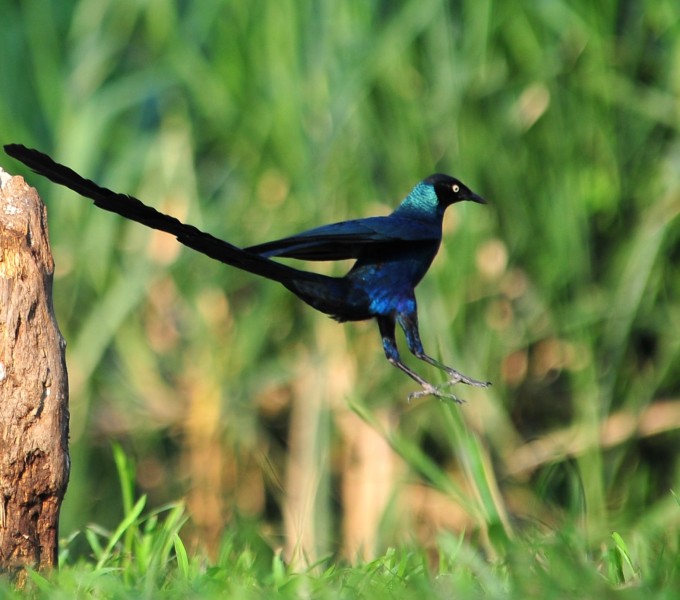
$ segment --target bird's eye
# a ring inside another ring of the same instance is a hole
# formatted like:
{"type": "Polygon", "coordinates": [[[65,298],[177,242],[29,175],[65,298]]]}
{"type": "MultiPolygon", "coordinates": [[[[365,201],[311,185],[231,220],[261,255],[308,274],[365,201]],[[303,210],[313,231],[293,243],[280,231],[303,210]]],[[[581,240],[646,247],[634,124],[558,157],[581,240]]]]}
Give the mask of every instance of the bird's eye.
{"type": "Polygon", "coordinates": [[[460,186],[457,184],[453,184],[452,186],[452,190],[454,193],[458,193],[460,190],[460,186]]]}

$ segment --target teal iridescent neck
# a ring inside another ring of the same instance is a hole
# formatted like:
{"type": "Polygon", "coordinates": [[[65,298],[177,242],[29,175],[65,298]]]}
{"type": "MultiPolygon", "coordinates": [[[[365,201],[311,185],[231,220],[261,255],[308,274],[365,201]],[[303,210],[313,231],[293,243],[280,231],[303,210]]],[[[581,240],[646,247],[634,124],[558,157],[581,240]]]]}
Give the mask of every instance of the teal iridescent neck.
{"type": "Polygon", "coordinates": [[[394,212],[395,215],[417,219],[423,221],[435,222],[441,220],[444,211],[439,202],[434,188],[432,185],[421,182],[417,184],[411,192],[394,212]]]}

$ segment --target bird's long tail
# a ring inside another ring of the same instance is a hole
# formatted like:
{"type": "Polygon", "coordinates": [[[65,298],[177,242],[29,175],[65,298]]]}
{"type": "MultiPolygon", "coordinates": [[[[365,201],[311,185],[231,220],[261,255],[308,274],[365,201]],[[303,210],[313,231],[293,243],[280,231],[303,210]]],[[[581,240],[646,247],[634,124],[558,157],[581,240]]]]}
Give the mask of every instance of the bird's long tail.
{"type": "Polygon", "coordinates": [[[144,204],[135,197],[114,192],[82,177],[71,169],[56,162],[45,154],[18,144],[4,145],[7,154],[23,163],[37,173],[92,200],[96,206],[151,228],[172,234],[183,244],[215,260],[281,283],[313,307],[328,314],[336,314],[336,305],[342,305],[347,287],[343,279],[330,277],[293,268],[237,247],[144,204]]]}

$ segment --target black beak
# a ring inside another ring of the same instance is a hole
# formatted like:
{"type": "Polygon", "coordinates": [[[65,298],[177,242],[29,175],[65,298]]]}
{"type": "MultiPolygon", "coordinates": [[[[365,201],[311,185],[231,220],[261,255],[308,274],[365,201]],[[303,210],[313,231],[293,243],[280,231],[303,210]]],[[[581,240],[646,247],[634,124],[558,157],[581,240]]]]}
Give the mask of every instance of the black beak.
{"type": "Polygon", "coordinates": [[[487,204],[487,202],[485,199],[478,195],[473,192],[471,192],[469,196],[465,199],[478,203],[483,204],[487,204]]]}

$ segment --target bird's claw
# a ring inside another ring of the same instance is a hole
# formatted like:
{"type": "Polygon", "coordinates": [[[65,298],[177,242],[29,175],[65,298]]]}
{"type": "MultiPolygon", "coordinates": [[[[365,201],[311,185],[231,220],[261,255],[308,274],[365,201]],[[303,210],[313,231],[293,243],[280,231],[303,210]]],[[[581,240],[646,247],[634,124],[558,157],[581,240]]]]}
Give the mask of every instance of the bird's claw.
{"type": "Polygon", "coordinates": [[[458,404],[463,404],[465,401],[459,398],[454,394],[442,391],[441,387],[449,385],[453,382],[448,382],[438,387],[428,383],[422,385],[423,389],[410,393],[408,397],[409,404],[413,400],[427,396],[434,396],[442,400],[450,400],[458,404]]]}
{"type": "Polygon", "coordinates": [[[448,382],[442,385],[454,385],[458,383],[463,383],[475,387],[480,387],[485,388],[491,386],[491,382],[485,382],[471,378],[453,369],[447,368],[446,372],[451,378],[448,382]]]}
{"type": "Polygon", "coordinates": [[[446,371],[451,378],[446,382],[438,386],[426,382],[421,384],[423,389],[411,393],[408,397],[409,402],[415,399],[427,396],[434,396],[443,400],[451,400],[458,404],[462,404],[466,401],[452,393],[442,391],[442,388],[449,387],[461,383],[475,387],[480,387],[485,388],[491,386],[491,382],[485,382],[473,379],[451,368],[447,368],[446,371]]]}

